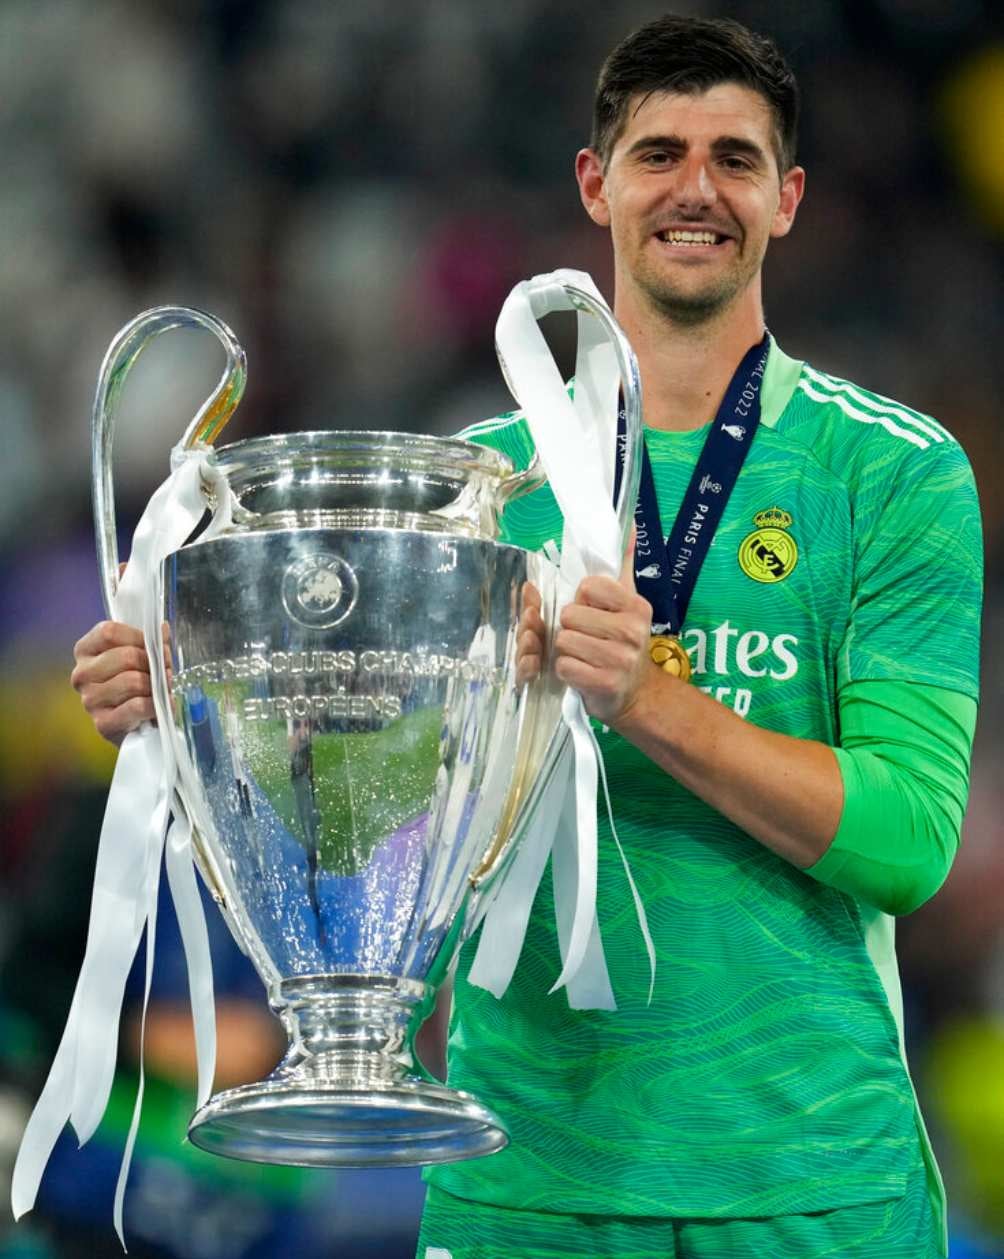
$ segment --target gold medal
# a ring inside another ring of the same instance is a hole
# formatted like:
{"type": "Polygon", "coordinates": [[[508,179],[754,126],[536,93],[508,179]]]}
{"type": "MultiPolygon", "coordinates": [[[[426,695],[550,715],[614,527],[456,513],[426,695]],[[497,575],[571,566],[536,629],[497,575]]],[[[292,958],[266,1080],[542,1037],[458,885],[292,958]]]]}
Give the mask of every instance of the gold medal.
{"type": "Polygon", "coordinates": [[[691,675],[691,667],[689,655],[678,638],[674,636],[654,635],[650,641],[650,655],[653,661],[666,672],[687,682],[691,675]]]}

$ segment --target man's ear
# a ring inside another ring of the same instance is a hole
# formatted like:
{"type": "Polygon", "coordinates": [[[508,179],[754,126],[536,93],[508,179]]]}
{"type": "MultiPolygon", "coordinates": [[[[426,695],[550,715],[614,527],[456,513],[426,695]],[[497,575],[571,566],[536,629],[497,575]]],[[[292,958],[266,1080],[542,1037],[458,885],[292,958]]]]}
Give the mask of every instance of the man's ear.
{"type": "Polygon", "coordinates": [[[605,177],[601,160],[594,150],[586,148],[579,151],[576,157],[575,172],[582,202],[591,219],[600,226],[610,227],[610,214],[606,198],[605,177]]]}
{"type": "Polygon", "coordinates": [[[804,194],[805,180],[805,170],[795,165],[783,177],[781,184],[779,204],[772,223],[770,234],[771,238],[779,238],[787,235],[793,224],[798,207],[804,194]]]}

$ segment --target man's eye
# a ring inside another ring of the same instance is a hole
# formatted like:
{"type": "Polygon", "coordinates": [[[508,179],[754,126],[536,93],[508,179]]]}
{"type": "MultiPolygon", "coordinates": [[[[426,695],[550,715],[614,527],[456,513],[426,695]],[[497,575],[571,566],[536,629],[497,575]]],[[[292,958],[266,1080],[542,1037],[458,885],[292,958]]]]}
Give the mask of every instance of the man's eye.
{"type": "Polygon", "coordinates": [[[643,159],[647,165],[659,166],[667,164],[671,159],[670,154],[665,151],[652,151],[645,155],[643,159]]]}
{"type": "Polygon", "coordinates": [[[721,158],[721,163],[727,170],[739,172],[751,169],[748,159],[733,155],[726,155],[721,158]]]}

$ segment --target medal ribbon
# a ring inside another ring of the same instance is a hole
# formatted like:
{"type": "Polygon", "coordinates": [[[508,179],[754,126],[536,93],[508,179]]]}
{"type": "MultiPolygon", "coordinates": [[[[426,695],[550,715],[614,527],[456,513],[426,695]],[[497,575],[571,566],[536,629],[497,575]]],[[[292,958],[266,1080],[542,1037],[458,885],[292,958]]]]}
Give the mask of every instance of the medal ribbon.
{"type": "MultiPolygon", "coordinates": [[[[762,340],[746,352],[731,380],[703,446],[669,536],[664,541],[651,460],[645,447],[636,513],[635,581],[637,590],[653,605],[652,635],[678,636],[681,632],[694,587],[729,498],[754,439],[760,420],[762,383],[770,347],[770,336],[766,332],[762,340]]],[[[625,438],[623,411],[618,422],[618,459],[615,478],[615,497],[619,491],[625,438]]]]}

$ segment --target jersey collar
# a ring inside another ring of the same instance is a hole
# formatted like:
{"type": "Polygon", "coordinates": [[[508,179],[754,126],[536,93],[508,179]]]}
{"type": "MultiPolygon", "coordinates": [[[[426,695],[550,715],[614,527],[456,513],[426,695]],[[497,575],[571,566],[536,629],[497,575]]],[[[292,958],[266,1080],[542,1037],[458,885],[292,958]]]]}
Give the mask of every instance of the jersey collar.
{"type": "Polygon", "coordinates": [[[780,348],[772,337],[761,390],[761,424],[771,428],[775,426],[793,395],[803,367],[803,362],[789,357],[780,348]]]}

